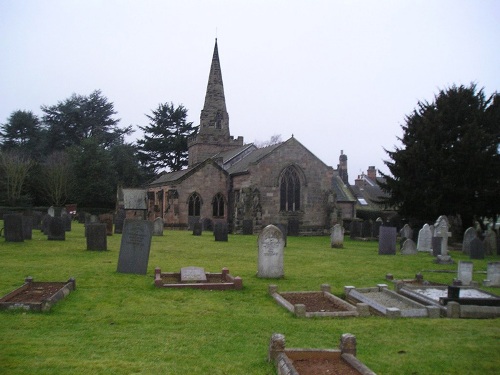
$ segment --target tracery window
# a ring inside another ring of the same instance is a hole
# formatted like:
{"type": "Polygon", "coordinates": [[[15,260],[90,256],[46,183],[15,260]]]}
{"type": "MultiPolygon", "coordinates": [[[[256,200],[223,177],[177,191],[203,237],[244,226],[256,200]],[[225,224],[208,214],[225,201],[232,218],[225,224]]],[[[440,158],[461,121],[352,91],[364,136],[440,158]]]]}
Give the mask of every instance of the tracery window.
{"type": "Polygon", "coordinates": [[[225,210],[224,198],[222,194],[221,193],[217,193],[214,197],[212,201],[213,215],[215,217],[224,217],[224,208],[225,210]]]}
{"type": "Polygon", "coordinates": [[[189,197],[188,204],[188,215],[191,216],[200,216],[201,206],[201,199],[198,193],[194,193],[189,197]]]}
{"type": "Polygon", "coordinates": [[[280,180],[280,211],[300,211],[300,180],[295,167],[291,166],[285,169],[282,173],[280,180]]]}

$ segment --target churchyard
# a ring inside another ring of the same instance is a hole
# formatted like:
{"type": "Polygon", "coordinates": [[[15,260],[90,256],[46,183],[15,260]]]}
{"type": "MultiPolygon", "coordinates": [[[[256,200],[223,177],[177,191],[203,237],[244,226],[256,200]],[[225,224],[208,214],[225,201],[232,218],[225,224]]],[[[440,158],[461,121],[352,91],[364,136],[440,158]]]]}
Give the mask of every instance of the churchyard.
{"type": "MultiPolygon", "coordinates": [[[[389,317],[382,315],[337,316],[317,315],[306,319],[279,305],[270,293],[270,284],[284,294],[291,291],[314,292],[325,289],[337,298],[346,299],[346,287],[371,288],[385,283],[391,292],[395,289],[387,274],[396,280],[413,279],[417,273],[437,284],[451,285],[457,276],[457,268],[462,260],[461,273],[468,271],[469,283],[477,283],[484,291],[499,295],[500,287],[482,287],[490,263],[500,261],[499,255],[487,255],[480,259],[473,259],[466,253],[450,248],[449,254],[455,263],[436,263],[431,253],[419,251],[411,255],[401,255],[398,245],[395,255],[385,255],[376,241],[359,241],[345,237],[341,247],[333,247],[330,237],[287,237],[282,259],[278,256],[277,263],[282,269],[269,271],[259,258],[258,237],[254,235],[228,235],[227,241],[216,241],[212,232],[168,231],[152,236],[145,272],[143,266],[134,272],[119,272],[122,266],[129,270],[129,259],[119,259],[123,235],[114,233],[93,250],[89,250],[84,225],[73,222],[62,240],[51,240],[37,229],[33,229],[31,238],[20,242],[9,242],[0,237],[0,297],[19,287],[29,275],[36,281],[66,281],[74,277],[76,288],[46,311],[0,310],[0,373],[17,374],[53,374],[64,373],[121,374],[137,373],[144,374],[276,374],[275,365],[267,361],[271,335],[278,333],[286,336],[286,348],[337,348],[342,334],[349,333],[356,337],[358,359],[377,374],[486,374],[499,372],[500,359],[497,352],[500,333],[500,319],[451,319],[447,317],[389,317]],[[155,286],[155,269],[179,272],[200,270],[186,267],[200,267],[207,271],[218,272],[225,267],[243,280],[241,289],[209,290],[185,288],[159,288],[155,286]],[[276,274],[283,277],[262,277],[276,274]]],[[[265,254],[275,250],[266,245],[265,254]]]]}

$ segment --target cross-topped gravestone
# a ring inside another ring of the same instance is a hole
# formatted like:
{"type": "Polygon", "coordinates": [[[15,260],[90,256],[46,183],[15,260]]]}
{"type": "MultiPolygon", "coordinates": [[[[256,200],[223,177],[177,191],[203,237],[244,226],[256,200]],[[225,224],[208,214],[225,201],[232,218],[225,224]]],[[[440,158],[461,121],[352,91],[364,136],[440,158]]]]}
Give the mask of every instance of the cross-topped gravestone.
{"type": "Polygon", "coordinates": [[[451,237],[451,232],[449,232],[449,222],[446,216],[442,215],[437,220],[434,226],[435,228],[435,232],[434,236],[440,238],[441,238],[441,245],[440,252],[437,257],[436,262],[439,263],[453,263],[450,256],[448,254],[448,238],[451,237]]]}

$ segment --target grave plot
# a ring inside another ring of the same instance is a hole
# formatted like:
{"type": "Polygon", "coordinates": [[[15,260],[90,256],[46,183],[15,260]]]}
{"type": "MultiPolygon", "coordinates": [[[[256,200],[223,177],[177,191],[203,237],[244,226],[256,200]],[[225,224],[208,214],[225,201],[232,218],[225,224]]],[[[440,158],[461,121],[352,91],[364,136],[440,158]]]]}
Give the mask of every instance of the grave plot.
{"type": "Polygon", "coordinates": [[[412,300],[387,289],[387,284],[378,284],[377,287],[365,288],[356,288],[352,286],[348,286],[344,287],[347,301],[354,304],[359,303],[364,303],[368,305],[371,313],[391,318],[402,317],[422,317],[439,318],[439,309],[433,305],[425,306],[412,300]]]}
{"type": "Polygon", "coordinates": [[[65,282],[34,282],[32,277],[28,277],[23,285],[10,293],[0,298],[0,309],[20,309],[36,311],[49,311],[54,304],[68,295],[71,291],[76,289],[76,284],[74,279],[72,278],[65,282]]]}
{"type": "Polygon", "coordinates": [[[220,273],[215,273],[205,272],[204,268],[191,266],[187,267],[181,268],[180,272],[168,272],[162,273],[160,268],[155,268],[155,286],[165,288],[189,288],[211,290],[229,290],[231,289],[238,290],[242,289],[242,279],[238,276],[235,277],[229,274],[229,270],[224,267],[220,273]]]}
{"type": "Polygon", "coordinates": [[[386,280],[391,281],[396,285],[401,284],[409,285],[422,286],[446,286],[446,284],[438,283],[427,280],[423,280],[425,279],[421,273],[417,273],[413,279],[394,279],[393,275],[391,274],[386,274],[386,280]]]}
{"type": "Polygon", "coordinates": [[[445,286],[421,286],[399,285],[397,291],[401,295],[423,304],[434,306],[440,310],[440,315],[452,318],[487,318],[500,317],[500,297],[491,293],[473,287],[445,286]]]}
{"type": "Polygon", "coordinates": [[[363,375],[374,375],[376,374],[356,358],[356,339],[354,335],[348,333],[341,335],[340,345],[339,349],[323,349],[285,348],[285,336],[278,333],[272,335],[269,346],[268,357],[268,362],[274,362],[278,375],[313,375],[322,374],[363,375]]]}
{"type": "Polygon", "coordinates": [[[369,315],[368,306],[361,304],[361,306],[356,307],[330,293],[330,285],[323,284],[320,291],[308,291],[286,292],[278,293],[278,289],[276,285],[269,285],[269,293],[277,302],[280,305],[299,317],[343,317],[352,316],[369,315]]]}

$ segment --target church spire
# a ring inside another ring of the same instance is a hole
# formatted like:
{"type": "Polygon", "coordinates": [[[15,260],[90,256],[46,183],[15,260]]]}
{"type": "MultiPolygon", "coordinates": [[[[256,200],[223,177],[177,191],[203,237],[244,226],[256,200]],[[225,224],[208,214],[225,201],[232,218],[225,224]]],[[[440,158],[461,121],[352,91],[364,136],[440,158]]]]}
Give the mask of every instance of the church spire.
{"type": "Polygon", "coordinates": [[[229,127],[229,117],[226,108],[223,83],[221,70],[218,51],[217,38],[216,38],[208,82],[204,106],[200,116],[200,123],[199,134],[212,134],[223,135],[228,137],[230,136],[229,127]]]}

